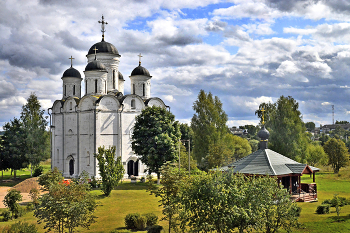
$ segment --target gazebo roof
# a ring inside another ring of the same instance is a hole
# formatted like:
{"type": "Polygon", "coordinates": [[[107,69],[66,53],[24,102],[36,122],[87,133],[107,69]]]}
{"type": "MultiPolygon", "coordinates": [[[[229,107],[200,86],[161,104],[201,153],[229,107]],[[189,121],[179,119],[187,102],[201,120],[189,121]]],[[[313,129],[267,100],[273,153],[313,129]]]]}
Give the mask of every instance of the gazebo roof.
{"type": "Polygon", "coordinates": [[[233,172],[237,172],[246,174],[265,175],[270,175],[275,176],[293,174],[308,174],[319,171],[319,169],[315,167],[309,166],[306,164],[299,163],[291,159],[269,149],[261,149],[229,165],[225,167],[220,168],[219,170],[224,170],[233,169],[233,172]]]}

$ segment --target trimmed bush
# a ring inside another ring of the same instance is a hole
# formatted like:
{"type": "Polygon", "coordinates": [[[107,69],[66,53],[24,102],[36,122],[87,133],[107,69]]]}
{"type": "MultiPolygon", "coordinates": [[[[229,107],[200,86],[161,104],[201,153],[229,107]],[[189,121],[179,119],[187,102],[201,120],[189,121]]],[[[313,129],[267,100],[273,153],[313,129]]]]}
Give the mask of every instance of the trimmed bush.
{"type": "Polygon", "coordinates": [[[152,225],[154,226],[150,226],[147,231],[147,233],[161,233],[161,232],[163,229],[163,227],[158,225],[152,225]]]}
{"type": "Polygon", "coordinates": [[[125,220],[124,218],[126,228],[129,229],[136,229],[136,220],[142,216],[138,213],[132,213],[127,215],[126,214],[125,220]]]}
{"type": "Polygon", "coordinates": [[[17,222],[17,223],[10,225],[12,226],[7,226],[3,229],[2,233],[38,233],[37,229],[36,228],[35,224],[30,224],[21,222],[17,222]]]}
{"type": "Polygon", "coordinates": [[[43,175],[43,167],[42,166],[39,166],[35,167],[33,174],[33,177],[37,177],[41,175],[42,173],[43,175]]]}
{"type": "Polygon", "coordinates": [[[140,216],[136,219],[135,224],[135,226],[137,230],[144,230],[146,227],[146,217],[144,216],[140,216]]]}
{"type": "Polygon", "coordinates": [[[329,211],[330,207],[331,206],[327,205],[322,204],[322,205],[317,206],[316,213],[319,214],[329,214],[329,211]]]}
{"type": "Polygon", "coordinates": [[[119,230],[115,229],[115,230],[110,231],[110,233],[131,233],[131,231],[123,229],[124,230],[119,230]]]}
{"type": "Polygon", "coordinates": [[[331,205],[331,199],[327,199],[325,200],[320,204],[325,205],[331,205]]]}
{"type": "Polygon", "coordinates": [[[6,210],[2,213],[1,214],[3,217],[3,221],[5,221],[5,222],[10,220],[12,217],[11,212],[7,210],[6,210]]]}
{"type": "Polygon", "coordinates": [[[146,213],[148,214],[144,214],[144,215],[146,219],[146,226],[149,227],[157,224],[158,220],[158,216],[157,216],[153,213],[146,213]]]}

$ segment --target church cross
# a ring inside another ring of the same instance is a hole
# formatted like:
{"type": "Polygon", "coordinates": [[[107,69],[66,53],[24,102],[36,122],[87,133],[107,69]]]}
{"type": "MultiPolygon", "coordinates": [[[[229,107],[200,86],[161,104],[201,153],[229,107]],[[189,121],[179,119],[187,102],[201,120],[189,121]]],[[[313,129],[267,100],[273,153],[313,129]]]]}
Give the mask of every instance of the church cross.
{"type": "Polygon", "coordinates": [[[71,56],[69,59],[71,60],[71,68],[72,66],[72,60],[74,59],[76,59],[71,56]]]}
{"type": "Polygon", "coordinates": [[[264,125],[265,124],[264,119],[264,112],[267,111],[263,108],[261,109],[262,115],[262,124],[264,125]]]}
{"type": "Polygon", "coordinates": [[[104,22],[104,17],[102,14],[102,21],[98,21],[98,23],[101,23],[101,27],[102,37],[102,41],[104,41],[104,33],[106,30],[105,29],[105,25],[109,24],[105,21],[104,22]]]}
{"type": "Polygon", "coordinates": [[[95,52],[95,61],[96,59],[96,52],[98,49],[97,50],[96,45],[94,49],[93,49],[95,52]]]}
{"type": "Polygon", "coordinates": [[[139,56],[139,65],[141,65],[141,57],[142,57],[141,53],[138,55],[136,56],[139,56]]]}

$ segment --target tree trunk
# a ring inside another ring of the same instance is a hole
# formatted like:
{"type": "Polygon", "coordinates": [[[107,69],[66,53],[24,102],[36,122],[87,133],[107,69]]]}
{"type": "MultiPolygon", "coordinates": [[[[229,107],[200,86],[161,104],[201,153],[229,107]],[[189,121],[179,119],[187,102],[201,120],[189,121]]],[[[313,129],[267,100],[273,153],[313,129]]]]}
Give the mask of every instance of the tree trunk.
{"type": "Polygon", "coordinates": [[[157,173],[157,185],[160,185],[160,173],[157,173]]]}
{"type": "Polygon", "coordinates": [[[16,179],[16,170],[12,170],[15,172],[13,172],[14,176],[14,179],[16,179]]]}
{"type": "Polygon", "coordinates": [[[32,164],[30,164],[31,168],[31,178],[32,176],[32,164]]]}

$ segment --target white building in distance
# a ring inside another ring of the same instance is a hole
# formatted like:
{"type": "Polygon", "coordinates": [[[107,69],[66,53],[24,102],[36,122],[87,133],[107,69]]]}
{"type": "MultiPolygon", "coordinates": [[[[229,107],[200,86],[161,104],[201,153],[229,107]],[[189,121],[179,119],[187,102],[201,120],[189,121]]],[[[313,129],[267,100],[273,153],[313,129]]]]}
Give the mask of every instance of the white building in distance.
{"type": "Polygon", "coordinates": [[[118,69],[121,56],[115,46],[104,40],[104,26],[105,22],[102,15],[102,34],[102,41],[95,44],[90,48],[86,56],[88,61],[84,71],[85,93],[82,98],[81,83],[83,79],[79,71],[72,66],[62,74],[63,88],[62,100],[56,100],[49,112],[51,116],[50,125],[52,136],[51,142],[52,168],[56,167],[63,172],[63,177],[78,177],[84,170],[91,176],[99,177],[98,162],[94,156],[100,146],[116,146],[116,156],[121,156],[126,173],[125,177],[133,175],[138,176],[144,175],[146,166],[138,160],[131,147],[131,138],[135,118],[145,108],[152,105],[167,107],[161,99],[156,97],[151,97],[151,76],[148,70],[141,66],[141,60],[129,77],[131,81],[131,94],[124,95],[124,78],[118,69]]]}

